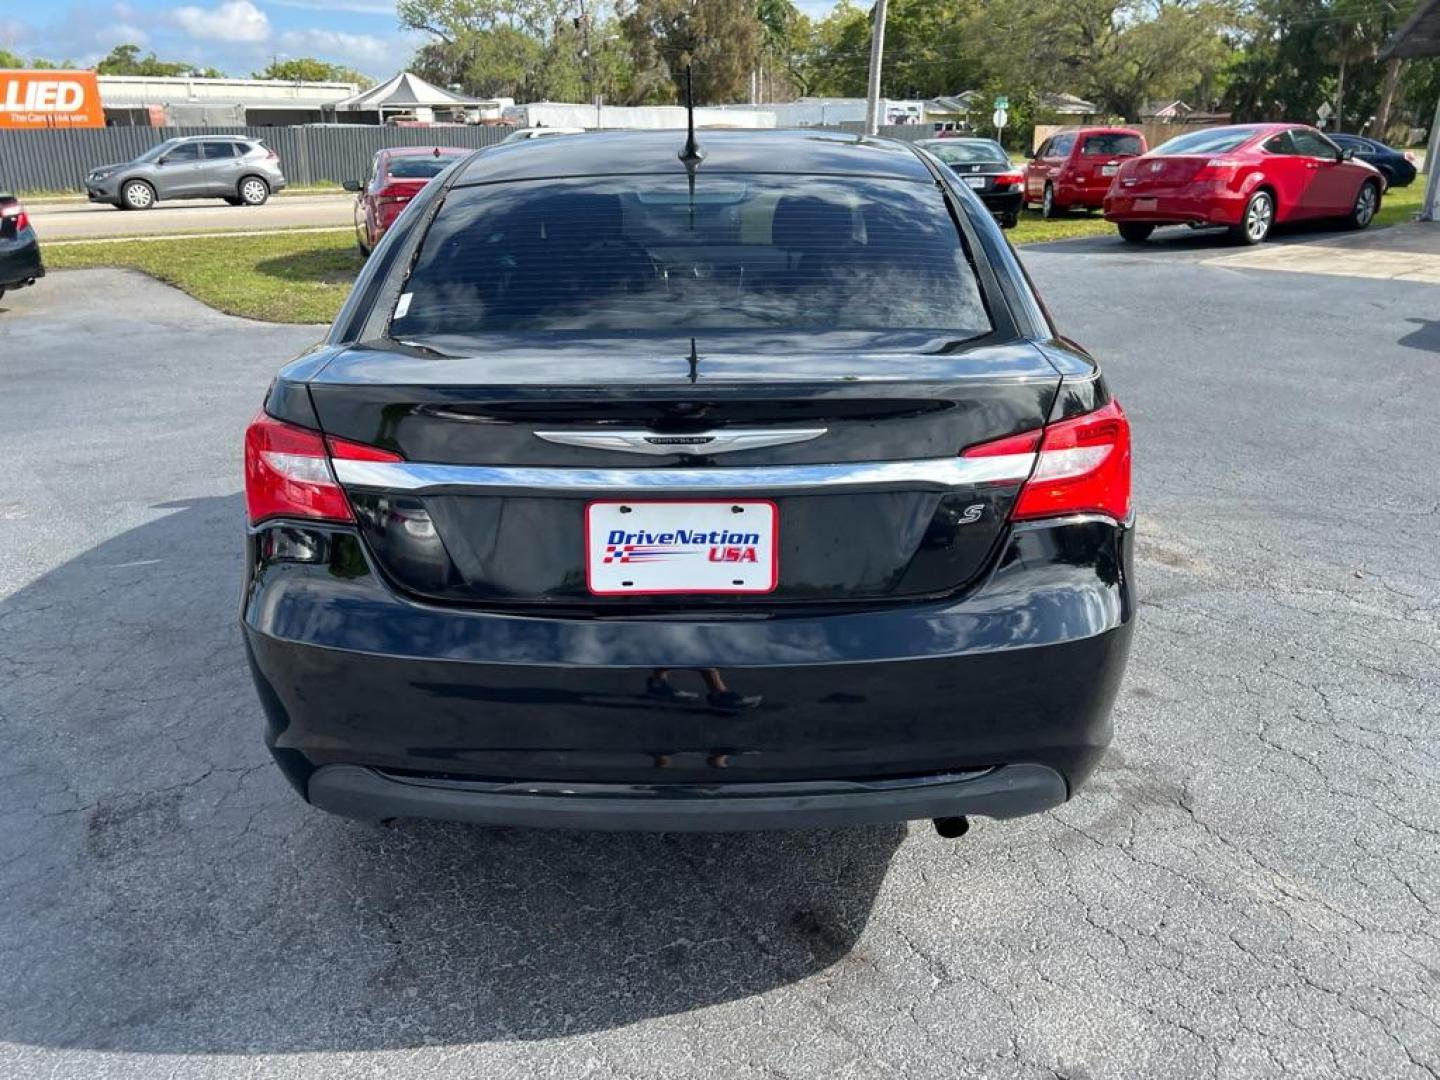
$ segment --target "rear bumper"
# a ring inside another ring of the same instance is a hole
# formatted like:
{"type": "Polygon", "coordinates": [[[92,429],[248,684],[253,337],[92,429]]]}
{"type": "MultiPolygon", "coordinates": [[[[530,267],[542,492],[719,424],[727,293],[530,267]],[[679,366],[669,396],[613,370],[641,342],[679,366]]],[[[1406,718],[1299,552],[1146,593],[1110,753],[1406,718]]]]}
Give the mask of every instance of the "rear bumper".
{"type": "Polygon", "coordinates": [[[33,231],[27,229],[15,240],[0,240],[0,288],[7,289],[17,288],[31,283],[45,274],[38,241],[33,231]]]}
{"type": "Polygon", "coordinates": [[[1008,818],[1045,811],[1066,801],[1065,779],[1051,768],[1034,764],[1007,766],[970,773],[852,782],[741,783],[724,785],[588,785],[578,791],[575,786],[540,782],[469,782],[395,775],[355,766],[322,766],[310,778],[307,797],[313,805],[339,815],[358,819],[426,818],[496,825],[618,831],[732,831],[777,828],[825,828],[968,815],[1008,818]]]}
{"type": "Polygon", "coordinates": [[[1108,177],[1104,184],[1091,186],[1063,186],[1057,190],[1057,202],[1068,208],[1101,209],[1109,187],[1108,177]]]}
{"type": "Polygon", "coordinates": [[[1103,216],[1111,222],[1140,222],[1158,224],[1188,224],[1226,226],[1239,225],[1248,196],[1225,188],[1203,186],[1199,188],[1189,187],[1168,193],[1115,194],[1104,198],[1103,216]]]}
{"type": "Polygon", "coordinates": [[[997,217],[1018,215],[1022,208],[1023,200],[1023,189],[1017,188],[1013,191],[981,194],[980,198],[987,210],[997,217]]]}
{"type": "Polygon", "coordinates": [[[302,541],[253,536],[243,622],[251,666],[266,714],[268,743],[289,780],[316,806],[365,819],[416,815],[484,823],[614,829],[729,829],[864,823],[967,814],[1007,817],[1044,810],[1068,798],[1095,768],[1111,736],[1109,713],[1124,666],[1131,632],[1131,529],[1097,518],[1014,530],[990,580],[962,599],[847,613],[744,619],[553,618],[495,614],[420,604],[397,595],[375,574],[353,534],[289,527],[302,541]],[[297,545],[308,561],[284,559],[285,543],[297,545]],[[707,696],[720,678],[729,698],[707,696]],[[672,693],[654,692],[661,672],[672,693]]]}

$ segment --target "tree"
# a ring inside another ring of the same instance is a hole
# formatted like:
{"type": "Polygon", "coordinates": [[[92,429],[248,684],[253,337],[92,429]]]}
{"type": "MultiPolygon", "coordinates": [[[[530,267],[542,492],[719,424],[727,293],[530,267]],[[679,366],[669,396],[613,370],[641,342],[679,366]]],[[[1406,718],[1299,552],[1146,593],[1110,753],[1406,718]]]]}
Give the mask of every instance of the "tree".
{"type": "Polygon", "coordinates": [[[47,70],[74,69],[73,61],[67,60],[57,62],[40,57],[33,57],[27,62],[21,55],[0,47],[0,68],[47,70]]]}
{"type": "Polygon", "coordinates": [[[252,78],[281,80],[295,82],[303,81],[314,82],[343,82],[356,83],[362,90],[374,85],[374,80],[353,69],[309,57],[303,57],[281,60],[275,59],[263,70],[252,74],[252,78]]]}
{"type": "Polygon", "coordinates": [[[750,74],[756,69],[761,53],[761,29],[751,0],[635,0],[621,10],[620,25],[637,66],[656,68],[657,62],[669,72],[674,100],[683,100],[686,67],[691,66],[696,104],[722,104],[748,100],[750,74]]]}
{"type": "Polygon", "coordinates": [[[863,96],[865,92],[869,42],[871,29],[869,14],[850,0],[843,0],[821,20],[811,26],[808,40],[796,65],[798,76],[803,83],[805,92],[812,95],[850,97],[863,96]]]}
{"type": "Polygon", "coordinates": [[[419,75],[443,85],[459,84],[466,92],[479,96],[510,96],[522,100],[587,100],[593,72],[594,92],[610,99],[627,91],[624,67],[617,44],[618,30],[611,22],[590,27],[592,57],[586,61],[578,0],[400,0],[397,9],[403,26],[426,33],[434,39],[417,50],[414,66],[419,75]]]}
{"type": "Polygon", "coordinates": [[[224,77],[224,73],[214,68],[202,68],[187,62],[160,61],[154,52],[144,57],[140,57],[140,46],[133,44],[122,44],[114,47],[109,54],[95,66],[99,74],[162,77],[198,76],[214,78],[224,77]]]}
{"type": "Polygon", "coordinates": [[[795,93],[805,94],[805,80],[799,66],[804,47],[810,35],[811,21],[789,0],[755,0],[755,14],[760,34],[760,55],[755,77],[760,101],[785,100],[795,93]]]}

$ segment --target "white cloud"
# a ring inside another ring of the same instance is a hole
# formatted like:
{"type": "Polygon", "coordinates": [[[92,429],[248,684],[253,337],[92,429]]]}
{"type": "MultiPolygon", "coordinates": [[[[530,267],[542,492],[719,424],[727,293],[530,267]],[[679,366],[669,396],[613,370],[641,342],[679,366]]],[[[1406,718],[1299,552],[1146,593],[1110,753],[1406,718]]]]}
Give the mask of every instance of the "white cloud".
{"type": "Polygon", "coordinates": [[[374,63],[387,60],[393,55],[396,46],[394,41],[367,34],[357,34],[313,28],[287,31],[280,36],[280,43],[283,48],[296,55],[315,55],[325,59],[340,58],[356,63],[374,63]]]}
{"type": "Polygon", "coordinates": [[[108,43],[128,43],[143,46],[149,43],[149,35],[144,29],[132,23],[118,22],[94,33],[93,38],[96,44],[103,47],[108,43]]]}
{"type": "Polygon", "coordinates": [[[271,36],[268,17],[249,0],[224,0],[218,7],[207,9],[194,6],[176,8],[172,15],[176,23],[193,38],[231,43],[256,43],[265,41],[271,36]]]}
{"type": "Polygon", "coordinates": [[[388,3],[383,0],[269,0],[270,3],[278,6],[324,12],[337,12],[394,17],[396,13],[395,3],[388,3]]]}

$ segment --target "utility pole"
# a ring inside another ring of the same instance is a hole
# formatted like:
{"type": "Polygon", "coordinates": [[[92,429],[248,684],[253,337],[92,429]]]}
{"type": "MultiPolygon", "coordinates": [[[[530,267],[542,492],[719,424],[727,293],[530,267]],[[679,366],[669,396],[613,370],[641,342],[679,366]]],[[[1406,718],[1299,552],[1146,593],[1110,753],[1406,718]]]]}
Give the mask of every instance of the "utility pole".
{"type": "Polygon", "coordinates": [[[884,40],[887,6],[887,0],[875,0],[867,94],[866,127],[866,135],[877,135],[881,117],[879,104],[884,40]]]}
{"type": "Polygon", "coordinates": [[[586,12],[585,0],[579,0],[579,16],[574,20],[574,24],[582,33],[582,58],[585,63],[585,75],[587,94],[592,102],[596,104],[598,118],[599,100],[596,95],[595,78],[595,63],[591,45],[591,16],[586,12]]]}

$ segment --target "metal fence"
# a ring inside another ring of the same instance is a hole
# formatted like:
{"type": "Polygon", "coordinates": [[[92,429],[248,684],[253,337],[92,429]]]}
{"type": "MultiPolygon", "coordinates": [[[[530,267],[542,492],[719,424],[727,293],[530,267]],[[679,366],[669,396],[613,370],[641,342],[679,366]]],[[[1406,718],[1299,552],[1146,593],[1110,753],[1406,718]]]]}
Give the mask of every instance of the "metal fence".
{"type": "MultiPolygon", "coordinates": [[[[259,139],[279,153],[283,171],[292,186],[363,178],[375,151],[385,147],[437,144],[473,148],[491,146],[507,135],[507,128],[473,127],[415,128],[340,125],[316,126],[232,128],[163,128],[125,127],[67,130],[0,130],[0,189],[15,192],[83,191],[83,176],[97,165],[128,161],[166,138],[189,135],[242,135],[259,139]]],[[[934,125],[897,125],[881,128],[881,135],[909,140],[933,136],[934,125]]],[[[863,131],[863,123],[845,123],[826,127],[853,132],[863,131]]]]}
{"type": "Polygon", "coordinates": [[[243,136],[259,139],[279,154],[284,173],[292,185],[363,178],[375,151],[385,147],[440,144],[476,149],[495,144],[507,134],[506,129],[487,127],[416,128],[336,125],[318,126],[227,128],[164,128],[120,127],[68,130],[0,130],[0,191],[82,191],[84,175],[97,165],[127,161],[167,138],[192,135],[243,136]]]}

